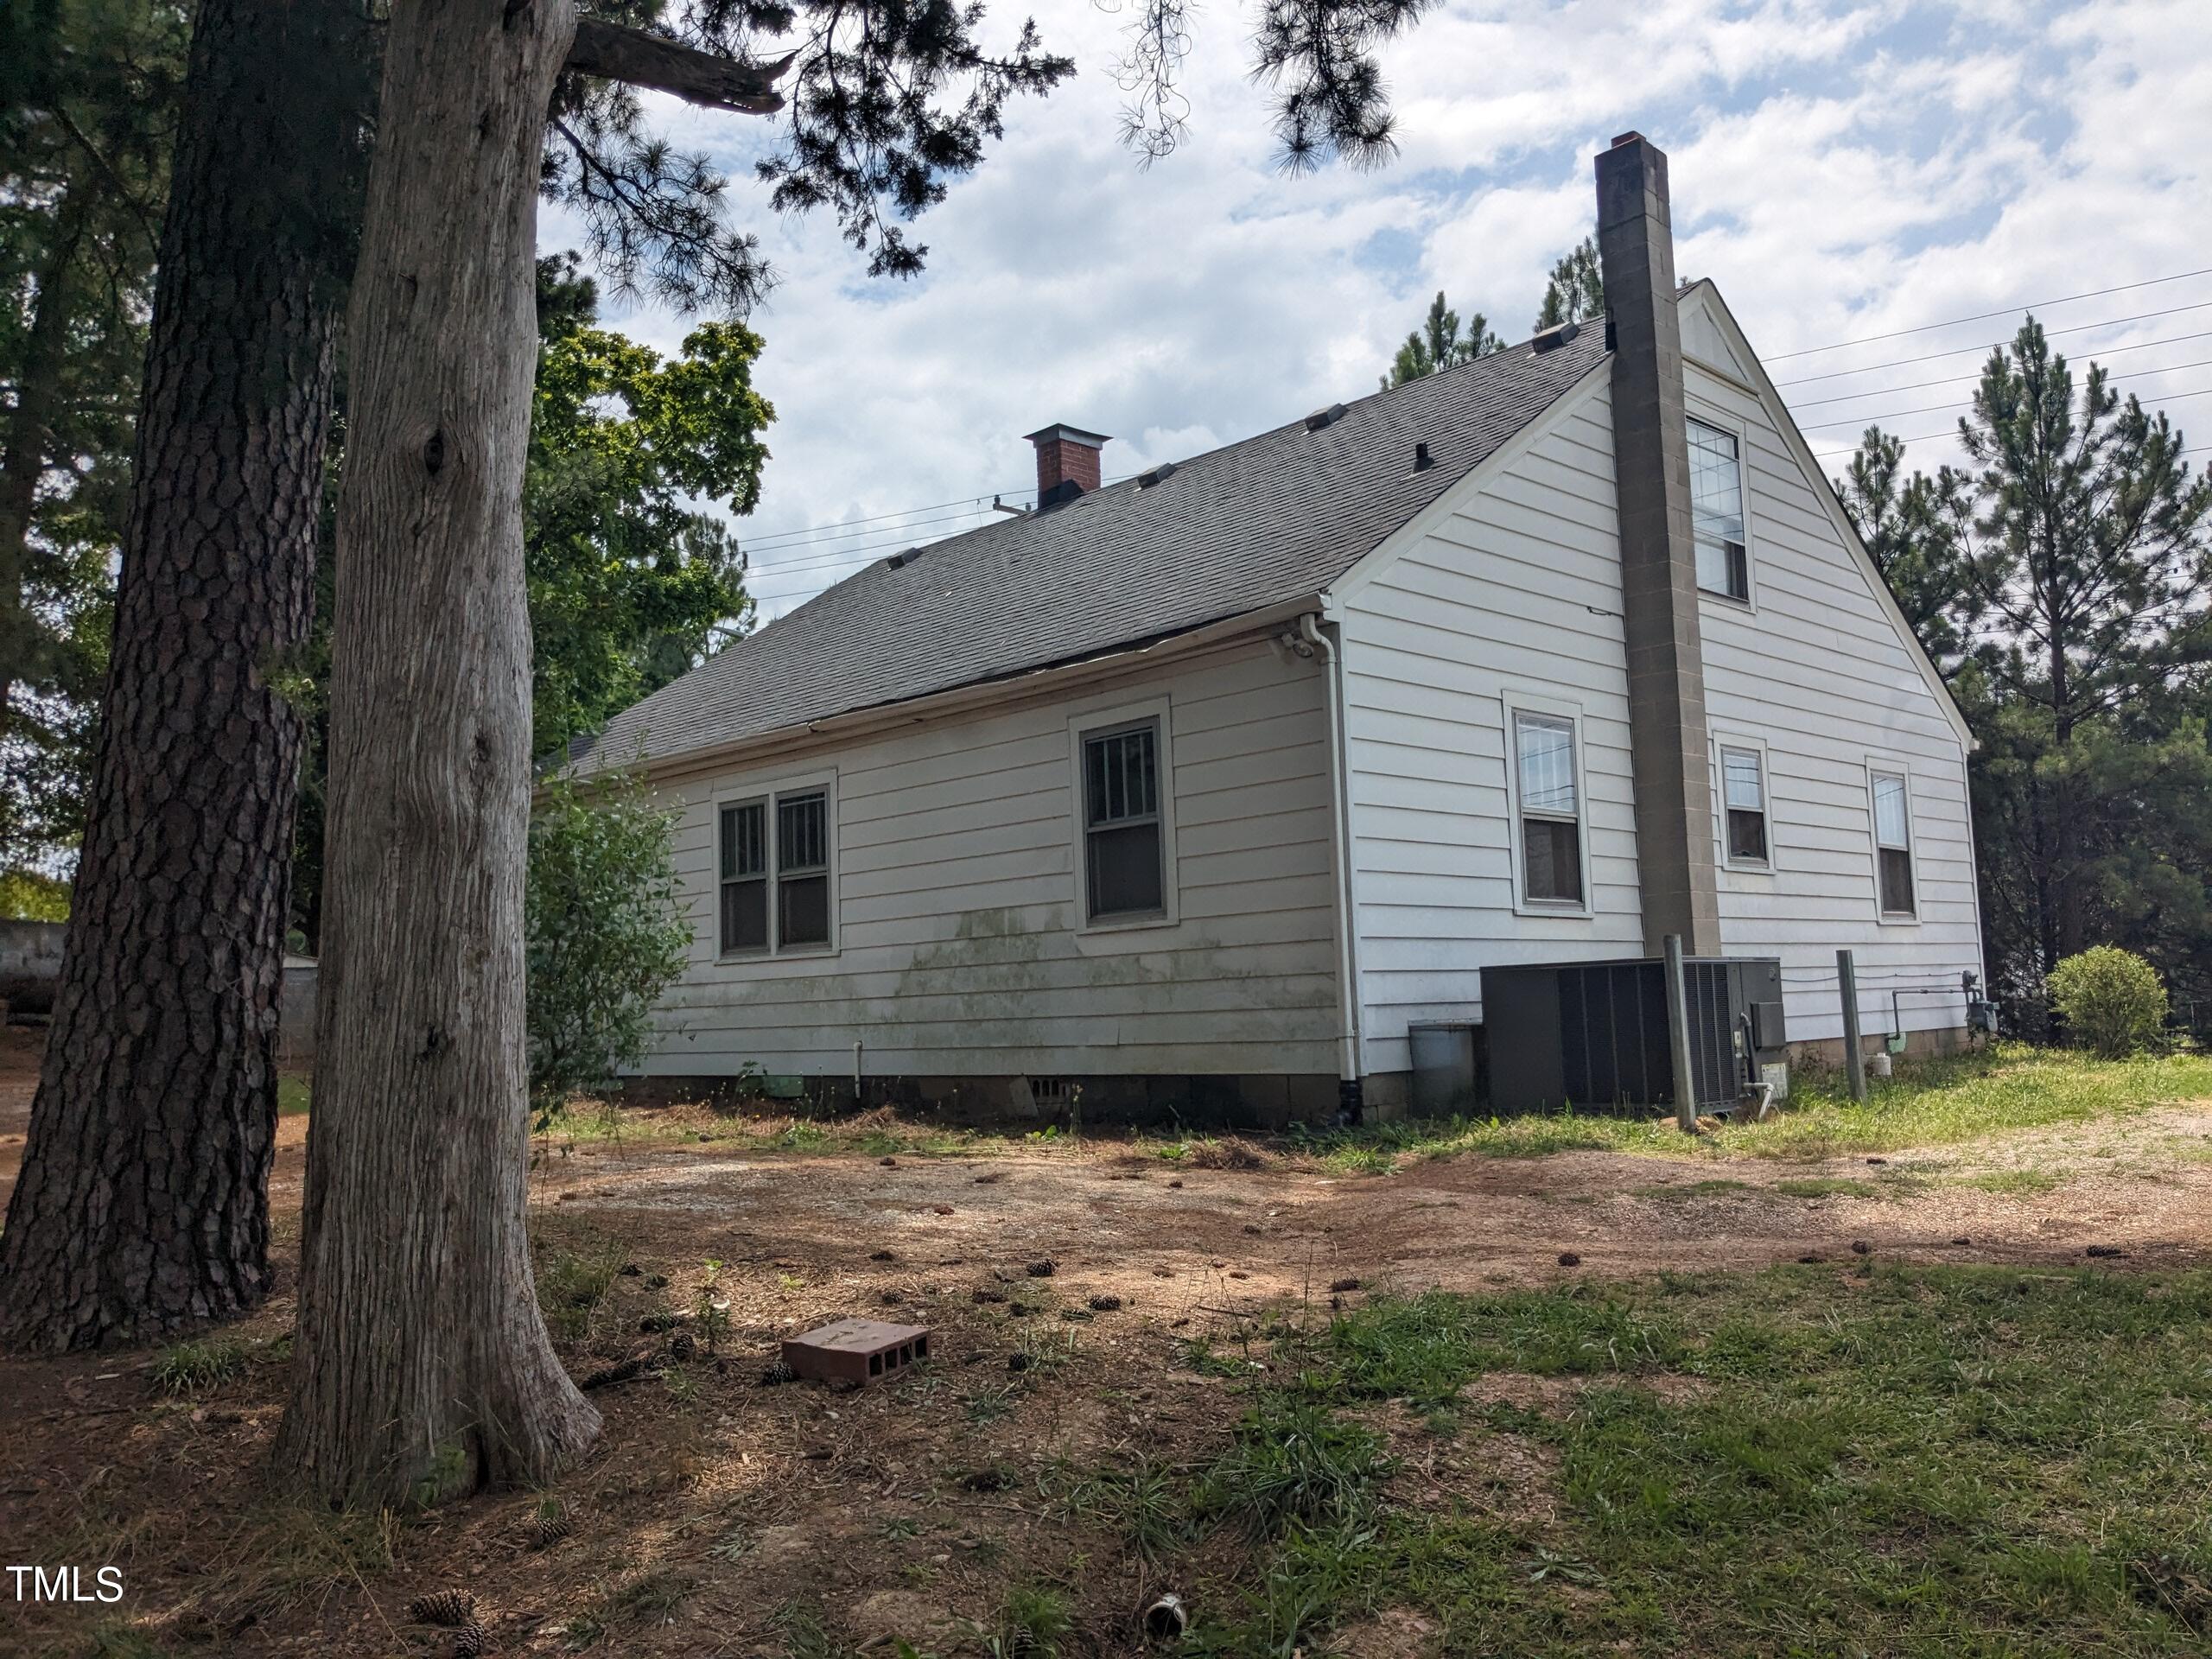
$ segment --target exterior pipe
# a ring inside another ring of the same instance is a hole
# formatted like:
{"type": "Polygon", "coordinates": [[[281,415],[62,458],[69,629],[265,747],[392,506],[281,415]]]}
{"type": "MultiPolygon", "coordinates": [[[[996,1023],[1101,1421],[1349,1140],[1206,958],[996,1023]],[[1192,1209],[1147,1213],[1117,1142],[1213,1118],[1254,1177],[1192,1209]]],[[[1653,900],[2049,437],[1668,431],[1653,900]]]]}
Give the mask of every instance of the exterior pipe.
{"type": "Polygon", "coordinates": [[[1321,656],[1329,674],[1325,696],[1328,715],[1332,789],[1332,842],[1337,873],[1335,902],[1338,949],[1339,1013],[1339,1081],[1356,1084],[1360,1079],[1360,1039],[1354,908],[1352,901],[1348,762],[1344,728],[1342,658],[1332,640],[1321,632],[1319,615],[1309,612],[1299,618],[1299,632],[1321,656]]]}

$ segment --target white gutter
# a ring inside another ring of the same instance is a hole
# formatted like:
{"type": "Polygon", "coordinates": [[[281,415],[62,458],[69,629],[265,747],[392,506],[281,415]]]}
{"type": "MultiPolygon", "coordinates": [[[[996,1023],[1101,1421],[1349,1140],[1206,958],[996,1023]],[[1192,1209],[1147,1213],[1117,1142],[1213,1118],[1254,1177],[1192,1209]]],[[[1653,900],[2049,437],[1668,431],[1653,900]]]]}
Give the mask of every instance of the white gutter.
{"type": "Polygon", "coordinates": [[[1299,634],[1321,654],[1329,671],[1325,697],[1328,713],[1333,852],[1337,875],[1335,901],[1338,950],[1339,1020],[1338,1052],[1340,1080],[1357,1083],[1360,1077],[1359,1003],[1351,846],[1349,772],[1346,744],[1342,658],[1332,640],[1320,630],[1319,614],[1310,612],[1299,618],[1299,634]]]}

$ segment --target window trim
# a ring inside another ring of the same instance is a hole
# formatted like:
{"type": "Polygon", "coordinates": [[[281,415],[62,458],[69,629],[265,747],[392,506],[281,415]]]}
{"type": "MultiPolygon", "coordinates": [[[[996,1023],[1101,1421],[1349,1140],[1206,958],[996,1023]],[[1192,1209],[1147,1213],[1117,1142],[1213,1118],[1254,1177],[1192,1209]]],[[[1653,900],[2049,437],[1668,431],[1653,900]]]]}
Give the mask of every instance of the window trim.
{"type": "Polygon", "coordinates": [[[709,858],[711,883],[710,918],[715,962],[735,963],[835,957],[842,950],[839,902],[841,887],[837,776],[832,770],[731,782],[715,787],[711,802],[709,858]],[[779,863],[778,806],[784,798],[821,793],[825,804],[825,846],[829,937],[824,943],[785,946],[779,944],[780,870],[779,863]],[[761,947],[722,950],[721,935],[722,816],[725,809],[754,804],[763,804],[767,871],[766,889],[766,943],[761,947]]]}
{"type": "Polygon", "coordinates": [[[1170,700],[1162,696],[1141,702],[1096,708],[1069,715],[1068,821],[1071,832],[1071,912],[1074,931],[1082,935],[1104,935],[1177,926],[1179,923],[1179,887],[1175,818],[1175,774],[1170,700]],[[1163,906],[1157,912],[1091,918],[1088,880],[1089,834],[1085,795],[1085,748],[1087,739],[1147,724],[1154,726],[1163,906]]]}
{"type": "Polygon", "coordinates": [[[1717,855],[1722,868],[1735,874],[1771,878],[1779,868],[1775,835],[1774,780],[1768,745],[1763,738],[1716,729],[1708,733],[1713,781],[1713,807],[1717,855]],[[1766,858],[1755,861],[1737,858],[1732,853],[1728,829],[1725,749],[1753,754],[1759,766],[1766,858]]]}
{"type": "MultiPolygon", "coordinates": [[[[1749,613],[1757,613],[1758,588],[1755,531],[1750,461],[1751,446],[1748,425],[1742,420],[1707,404],[1694,412],[1685,412],[1687,450],[1688,424],[1695,423],[1730,436],[1735,442],[1738,475],[1739,508],[1743,520],[1745,594],[1741,597],[1696,583],[1695,589],[1700,595],[1749,613]]],[[[1692,556],[1694,568],[1696,544],[1694,500],[1691,505],[1692,556]]]]}
{"type": "Polygon", "coordinates": [[[1592,877],[1592,804],[1587,781],[1588,721],[1580,703],[1510,689],[1502,695],[1503,753],[1503,763],[1508,811],[1510,865],[1509,880],[1514,912],[1523,917],[1586,921],[1596,916],[1592,877]],[[1518,720],[1522,714],[1566,721],[1573,728],[1581,901],[1529,899],[1526,883],[1527,857],[1519,771],[1518,720]]]}
{"type": "Polygon", "coordinates": [[[1873,906],[1878,922],[1885,926],[1916,926],[1920,924],[1925,900],[1916,835],[1912,773],[1905,761],[1881,755],[1870,755],[1866,761],[1866,798],[1873,906]],[[1880,836],[1878,804],[1875,791],[1877,778],[1897,778],[1903,784],[1905,816],[1905,851],[1910,861],[1913,908],[1910,912],[1891,911],[1884,904],[1880,855],[1885,849],[1880,836]]]}

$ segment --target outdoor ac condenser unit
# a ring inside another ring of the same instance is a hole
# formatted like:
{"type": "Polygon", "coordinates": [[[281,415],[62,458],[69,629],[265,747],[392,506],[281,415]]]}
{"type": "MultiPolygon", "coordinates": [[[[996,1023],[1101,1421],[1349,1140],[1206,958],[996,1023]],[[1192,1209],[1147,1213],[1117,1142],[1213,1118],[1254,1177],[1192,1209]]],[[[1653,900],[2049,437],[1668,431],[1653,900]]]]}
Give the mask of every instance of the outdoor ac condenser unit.
{"type": "MultiPolygon", "coordinates": [[[[1669,1108],[1675,1105],[1664,963],[1659,957],[1490,967],[1482,971],[1483,1019],[1488,1049],[1491,1109],[1499,1113],[1575,1109],[1669,1108]]],[[[1732,1111],[1761,1075],[1761,1065],[1783,1060],[1786,1041],[1779,961],[1772,958],[1692,958],[1684,963],[1691,1066],[1700,1112],[1732,1111]]]]}

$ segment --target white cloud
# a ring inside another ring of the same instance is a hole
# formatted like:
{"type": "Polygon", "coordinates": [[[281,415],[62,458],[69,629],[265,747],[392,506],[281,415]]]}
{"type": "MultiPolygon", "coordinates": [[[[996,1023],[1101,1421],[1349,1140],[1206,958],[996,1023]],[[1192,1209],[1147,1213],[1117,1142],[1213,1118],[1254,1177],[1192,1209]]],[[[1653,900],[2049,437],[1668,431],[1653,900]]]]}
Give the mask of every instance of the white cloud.
{"type": "MultiPolygon", "coordinates": [[[[1033,473],[1024,431],[1060,419],[1114,433],[1109,474],[1188,454],[1367,391],[1437,287],[1511,336],[1525,332],[1549,263],[1588,229],[1591,154],[1618,130],[1638,128],[1670,152],[1681,270],[1714,277],[1769,356],[2192,269],[2202,257],[2202,111],[2212,107],[2212,55],[2177,47],[2196,38],[2195,0],[2086,0],[2072,8],[1964,0],[1948,7],[1811,0],[1576,0],[1552,7],[1457,2],[1428,16],[1389,59],[1403,152],[1390,169],[1288,179],[1272,166],[1266,94],[1249,82],[1243,19],[1225,9],[1200,15],[1190,76],[1191,142],[1144,172],[1115,141],[1122,93],[1110,75],[1122,18],[1077,7],[1045,19],[1049,43],[1076,53],[1083,73],[1049,100],[1018,105],[982,169],[916,227],[931,250],[928,276],[914,284],[874,284],[825,218],[777,220],[744,181],[730,193],[785,278],[755,323],[769,344],[758,379],[779,411],[754,539],[1027,486],[1033,473]]],[[[964,527],[941,507],[910,531],[891,519],[836,539],[761,541],[756,584],[773,613],[897,543],[964,527]]],[[[1780,380],[1985,342],[2011,332],[2002,319],[1777,363],[1780,380]]],[[[2052,327],[2212,299],[2212,278],[2050,308],[2052,327]]],[[[671,129],[741,165],[762,135],[736,119],[669,110],[671,129]]],[[[2061,340],[2075,352],[2212,327],[2210,309],[2061,340]]],[[[1966,356],[1804,387],[1808,398],[1972,372],[1966,356]]],[[[1942,387],[1808,408],[1808,420],[1880,415],[1942,401],[1942,387]]],[[[643,310],[620,325],[664,347],[681,339],[683,321],[643,310]]],[[[2116,369],[2212,357],[2185,345],[2115,358],[2116,369]]],[[[2212,384],[2202,371],[2132,383],[2146,392],[2212,384]]],[[[1912,436],[1948,427],[1942,413],[1885,423],[1912,436]]],[[[1815,431],[1815,448],[1837,448],[1853,428],[1815,431]]]]}

